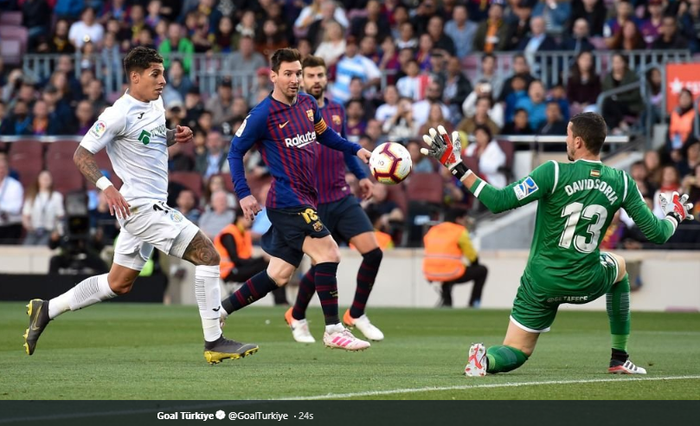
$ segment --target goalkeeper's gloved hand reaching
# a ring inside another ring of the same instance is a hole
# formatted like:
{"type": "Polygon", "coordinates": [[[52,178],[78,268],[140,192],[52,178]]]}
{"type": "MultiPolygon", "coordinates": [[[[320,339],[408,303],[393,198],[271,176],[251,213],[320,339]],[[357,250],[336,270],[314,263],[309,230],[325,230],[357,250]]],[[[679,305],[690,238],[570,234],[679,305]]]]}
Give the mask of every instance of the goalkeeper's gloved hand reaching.
{"type": "Polygon", "coordinates": [[[436,159],[451,171],[453,175],[460,179],[472,173],[461,161],[461,144],[458,131],[453,132],[451,140],[443,126],[438,126],[438,130],[431,128],[428,135],[423,135],[423,139],[430,148],[421,148],[422,155],[430,156],[436,159]]]}
{"type": "Polygon", "coordinates": [[[685,193],[682,197],[675,191],[669,196],[662,193],[659,196],[659,201],[662,208],[666,215],[675,219],[679,225],[684,219],[693,220],[693,216],[689,213],[694,205],[691,203],[687,203],[689,196],[685,193]]]}

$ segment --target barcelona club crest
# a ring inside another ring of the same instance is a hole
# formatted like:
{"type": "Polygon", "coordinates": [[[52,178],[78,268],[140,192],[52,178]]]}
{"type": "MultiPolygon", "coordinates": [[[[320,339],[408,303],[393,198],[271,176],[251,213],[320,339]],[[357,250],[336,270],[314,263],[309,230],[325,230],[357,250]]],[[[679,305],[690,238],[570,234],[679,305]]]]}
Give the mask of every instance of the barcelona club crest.
{"type": "Polygon", "coordinates": [[[332,120],[335,125],[341,125],[341,117],[338,115],[332,115],[332,120]]]}
{"type": "Polygon", "coordinates": [[[314,120],[314,115],[313,110],[310,109],[306,111],[307,116],[312,123],[314,120]]]}
{"type": "Polygon", "coordinates": [[[317,222],[313,223],[313,228],[315,232],[320,232],[323,228],[323,224],[319,221],[315,221],[317,222]]]}

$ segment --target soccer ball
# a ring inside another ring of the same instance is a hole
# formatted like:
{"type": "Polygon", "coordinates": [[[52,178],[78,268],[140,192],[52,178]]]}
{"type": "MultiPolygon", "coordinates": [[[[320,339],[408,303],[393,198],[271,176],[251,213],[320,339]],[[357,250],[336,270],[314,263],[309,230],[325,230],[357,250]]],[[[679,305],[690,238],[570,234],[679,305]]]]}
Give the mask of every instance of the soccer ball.
{"type": "Polygon", "coordinates": [[[404,146],[399,143],[393,142],[388,142],[378,146],[372,153],[369,162],[369,168],[374,178],[380,183],[391,185],[400,183],[409,175],[412,169],[412,161],[409,152],[404,146]]]}

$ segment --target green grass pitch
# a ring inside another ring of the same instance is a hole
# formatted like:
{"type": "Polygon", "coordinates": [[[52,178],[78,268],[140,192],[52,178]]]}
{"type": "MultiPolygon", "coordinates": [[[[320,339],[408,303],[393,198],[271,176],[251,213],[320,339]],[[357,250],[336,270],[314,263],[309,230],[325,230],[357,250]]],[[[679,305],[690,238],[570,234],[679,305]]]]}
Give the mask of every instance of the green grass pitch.
{"type": "Polygon", "coordinates": [[[24,303],[0,303],[0,399],[138,399],[215,400],[315,398],[381,399],[700,399],[700,315],[691,313],[632,313],[631,359],[650,372],[644,378],[606,375],[610,348],[606,313],[561,311],[550,333],[543,335],[533,356],[519,371],[482,378],[465,378],[462,374],[470,342],[483,341],[487,346],[501,343],[508,321],[508,311],[481,310],[369,309],[371,320],[384,331],[387,340],[378,342],[365,352],[349,353],[322,347],[323,316],[318,308],[309,311],[309,321],[317,343],[310,346],[294,342],[283,318],[284,309],[250,307],[231,316],[225,330],[226,337],[259,344],[261,351],[248,358],[210,366],[204,360],[200,322],[196,307],[107,303],[66,314],[50,324],[31,358],[24,353],[22,335],[28,323],[24,303]]]}

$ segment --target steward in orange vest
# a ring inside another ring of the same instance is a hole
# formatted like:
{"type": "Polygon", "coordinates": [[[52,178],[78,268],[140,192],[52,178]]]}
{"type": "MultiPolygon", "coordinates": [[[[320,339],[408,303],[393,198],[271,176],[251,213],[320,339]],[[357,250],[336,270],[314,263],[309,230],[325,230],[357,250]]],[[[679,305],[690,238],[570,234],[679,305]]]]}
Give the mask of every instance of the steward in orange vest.
{"type": "Polygon", "coordinates": [[[426,281],[442,282],[442,306],[447,307],[452,306],[452,287],[456,284],[474,281],[474,286],[469,303],[469,307],[480,307],[482,290],[488,273],[486,266],[479,265],[477,252],[472,246],[466,226],[467,216],[466,209],[451,209],[445,216],[446,221],[431,228],[424,237],[424,251],[423,270],[426,281]],[[462,260],[463,255],[471,264],[467,267],[462,260]]]}
{"type": "Polygon", "coordinates": [[[244,282],[256,274],[266,269],[269,262],[262,257],[252,257],[253,248],[250,227],[250,221],[246,219],[241,211],[241,215],[237,213],[234,222],[223,229],[214,239],[214,245],[220,257],[220,272],[222,279],[226,282],[244,282]]]}
{"type": "Polygon", "coordinates": [[[693,130],[695,115],[695,111],[693,105],[693,94],[687,89],[683,89],[679,97],[679,106],[672,111],[670,118],[668,134],[670,146],[671,150],[680,150],[687,141],[693,130]]]}

